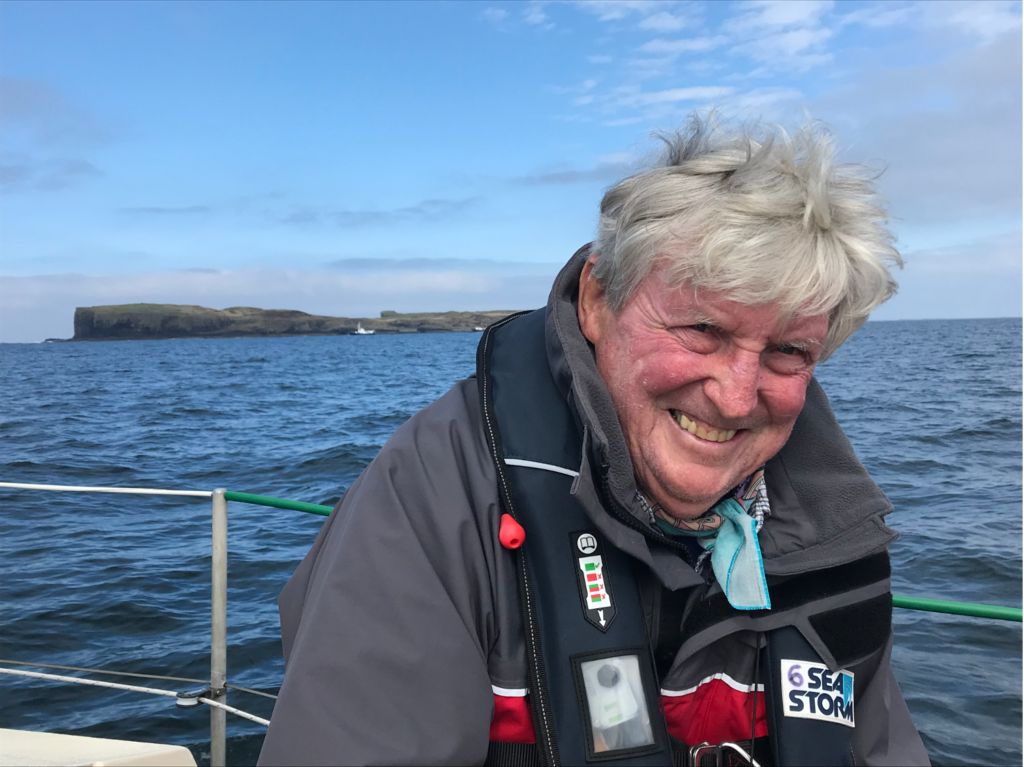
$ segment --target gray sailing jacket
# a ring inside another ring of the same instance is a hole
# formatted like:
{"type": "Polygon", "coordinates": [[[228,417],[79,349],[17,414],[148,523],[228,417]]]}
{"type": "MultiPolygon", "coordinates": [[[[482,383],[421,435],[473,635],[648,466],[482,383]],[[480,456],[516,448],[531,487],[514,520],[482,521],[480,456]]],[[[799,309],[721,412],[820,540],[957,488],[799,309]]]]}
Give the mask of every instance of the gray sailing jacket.
{"type": "MultiPolygon", "coordinates": [[[[486,444],[476,381],[466,379],[400,427],[335,508],[279,599],[286,673],[258,764],[483,764],[496,711],[526,694],[527,670],[513,559],[498,541],[500,515],[496,472],[486,444]]],[[[882,520],[893,508],[866,473],[835,420],[820,387],[812,381],[804,409],[786,446],[765,468],[772,513],[759,536],[769,588],[795,576],[829,570],[881,553],[897,535],[882,520]]],[[[825,592],[812,602],[765,616],[736,616],[685,636],[660,685],[670,726],[673,707],[692,716],[700,692],[725,679],[731,688],[757,690],[754,661],[757,632],[795,624],[830,668],[842,666],[856,674],[856,721],[852,744],[857,765],[928,765],[928,759],[890,667],[890,632],[864,657],[840,657],[843,639],[830,632],[827,616],[888,593],[888,578],[837,594],[825,592]]],[[[587,248],[581,249],[557,277],[547,308],[547,354],[553,375],[591,436],[583,461],[602,471],[611,501],[645,522],[636,500],[632,466],[613,406],[576,320],[575,295],[587,248]]],[[[701,591],[705,582],[673,550],[615,520],[603,506],[589,472],[581,469],[575,495],[607,540],[646,566],[653,582],[672,590],[701,591]]],[[[658,607],[652,598],[647,617],[652,635],[658,636],[658,607]]],[[[718,704],[710,694],[703,703],[711,713],[718,704]]]]}

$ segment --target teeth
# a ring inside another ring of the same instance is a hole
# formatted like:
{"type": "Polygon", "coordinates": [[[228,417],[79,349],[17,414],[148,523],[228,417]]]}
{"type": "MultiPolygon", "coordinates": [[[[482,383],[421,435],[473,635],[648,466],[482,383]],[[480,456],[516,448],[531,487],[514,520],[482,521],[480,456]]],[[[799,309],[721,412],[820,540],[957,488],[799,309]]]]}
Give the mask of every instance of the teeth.
{"type": "Polygon", "coordinates": [[[725,442],[733,438],[736,434],[736,430],[714,430],[708,431],[691,420],[681,412],[676,411],[676,418],[681,427],[701,439],[714,442],[725,442]]]}

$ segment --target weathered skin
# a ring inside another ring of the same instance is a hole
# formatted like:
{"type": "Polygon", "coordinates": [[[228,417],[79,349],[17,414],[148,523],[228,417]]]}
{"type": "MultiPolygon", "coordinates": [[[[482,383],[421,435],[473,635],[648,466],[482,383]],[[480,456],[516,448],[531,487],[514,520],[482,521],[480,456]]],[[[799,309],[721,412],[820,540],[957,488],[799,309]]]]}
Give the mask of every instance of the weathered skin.
{"type": "Polygon", "coordinates": [[[777,305],[750,307],[712,292],[668,285],[657,270],[645,279],[618,314],[610,310],[603,291],[590,273],[597,256],[589,258],[580,279],[578,312],[582,333],[594,346],[598,369],[612,398],[626,440],[639,485],[671,515],[689,519],[704,513],[727,491],[777,453],[785,443],[804,404],[805,394],[828,331],[827,314],[787,319],[777,305]],[[681,412],[708,432],[737,431],[727,442],[711,442],[683,429],[671,411],[681,412]]]}

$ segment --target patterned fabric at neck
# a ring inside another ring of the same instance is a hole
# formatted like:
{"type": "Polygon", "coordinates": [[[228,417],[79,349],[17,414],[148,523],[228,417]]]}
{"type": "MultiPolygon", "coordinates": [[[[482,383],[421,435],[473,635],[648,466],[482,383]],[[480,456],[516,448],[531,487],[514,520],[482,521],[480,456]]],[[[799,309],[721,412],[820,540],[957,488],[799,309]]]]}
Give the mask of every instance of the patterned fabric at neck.
{"type": "Polygon", "coordinates": [[[704,514],[692,520],[682,520],[671,517],[658,505],[653,505],[638,491],[637,496],[642,506],[648,514],[650,523],[667,535],[695,537],[704,551],[698,559],[695,567],[699,573],[709,557],[715,577],[721,585],[730,604],[740,610],[770,609],[770,602],[757,535],[770,511],[762,466],[704,514]]]}
{"type": "Polygon", "coordinates": [[[734,489],[731,493],[702,515],[692,520],[684,520],[671,517],[658,504],[649,504],[641,494],[642,503],[659,522],[658,527],[668,534],[701,536],[708,535],[715,535],[724,521],[719,508],[722,503],[730,498],[737,500],[749,516],[755,519],[759,533],[765,518],[770,515],[770,509],[764,476],[764,467],[762,466],[750,475],[734,489]]]}

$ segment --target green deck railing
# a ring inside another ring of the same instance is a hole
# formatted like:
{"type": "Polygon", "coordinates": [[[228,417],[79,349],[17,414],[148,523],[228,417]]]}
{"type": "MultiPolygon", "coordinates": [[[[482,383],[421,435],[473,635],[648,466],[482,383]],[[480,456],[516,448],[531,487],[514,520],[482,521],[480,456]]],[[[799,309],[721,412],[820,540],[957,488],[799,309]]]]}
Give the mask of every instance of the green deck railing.
{"type": "MultiPolygon", "coordinates": [[[[893,606],[906,609],[965,616],[1020,622],[1024,622],[1024,611],[1019,608],[967,603],[893,595],[893,606]]],[[[329,506],[241,492],[227,491],[225,495],[226,500],[253,504],[326,516],[331,513],[333,507],[329,506]]]]}
{"type": "Polygon", "coordinates": [[[225,491],[224,496],[227,501],[235,501],[289,510],[294,510],[324,516],[329,516],[333,507],[305,502],[254,494],[231,491],[225,491]]]}
{"type": "Polygon", "coordinates": [[[1009,621],[1024,622],[1022,615],[1022,609],[1009,607],[948,601],[924,598],[909,597],[900,595],[893,595],[893,607],[956,615],[1004,620],[1009,621]]]}

